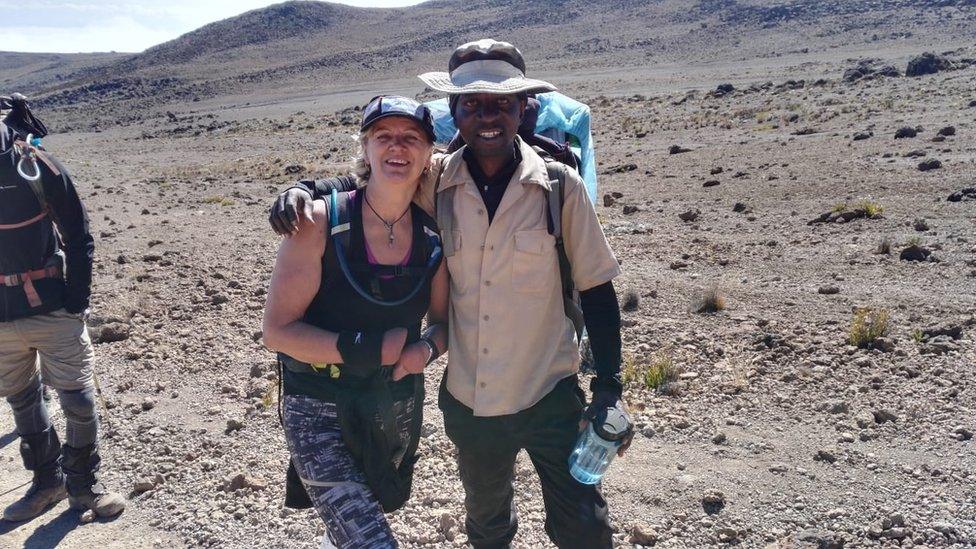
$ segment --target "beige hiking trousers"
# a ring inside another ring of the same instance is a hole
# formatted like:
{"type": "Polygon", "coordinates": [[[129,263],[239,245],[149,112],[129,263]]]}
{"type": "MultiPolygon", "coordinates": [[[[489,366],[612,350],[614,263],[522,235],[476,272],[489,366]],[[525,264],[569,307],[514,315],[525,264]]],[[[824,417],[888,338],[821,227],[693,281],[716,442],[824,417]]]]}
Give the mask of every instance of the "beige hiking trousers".
{"type": "Polygon", "coordinates": [[[33,382],[35,376],[40,374],[44,383],[56,389],[65,390],[79,390],[93,385],[92,366],[94,354],[92,345],[85,322],[78,316],[62,309],[49,313],[0,323],[0,397],[8,397],[21,391],[33,382]]]}

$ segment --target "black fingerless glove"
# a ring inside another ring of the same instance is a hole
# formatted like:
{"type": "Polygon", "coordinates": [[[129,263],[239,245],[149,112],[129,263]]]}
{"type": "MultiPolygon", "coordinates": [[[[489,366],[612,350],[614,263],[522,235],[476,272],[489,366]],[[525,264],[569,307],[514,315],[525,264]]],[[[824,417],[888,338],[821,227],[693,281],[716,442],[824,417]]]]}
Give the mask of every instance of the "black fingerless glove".
{"type": "Polygon", "coordinates": [[[344,362],[340,368],[343,375],[364,378],[371,377],[381,366],[384,331],[380,330],[372,330],[368,331],[343,331],[339,333],[337,348],[344,362]]]}

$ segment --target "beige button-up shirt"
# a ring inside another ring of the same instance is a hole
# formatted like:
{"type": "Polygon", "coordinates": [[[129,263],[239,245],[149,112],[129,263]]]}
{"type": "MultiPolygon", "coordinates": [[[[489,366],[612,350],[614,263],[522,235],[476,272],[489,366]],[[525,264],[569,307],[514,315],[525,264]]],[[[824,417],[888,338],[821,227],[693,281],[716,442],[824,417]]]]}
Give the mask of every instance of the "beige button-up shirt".
{"type": "MultiPolygon", "coordinates": [[[[446,258],[450,279],[450,342],[447,387],[452,395],[480,416],[508,415],[530,407],[551,391],[558,381],[579,371],[579,353],[573,323],[565,316],[555,240],[547,231],[545,190],[550,189],[544,160],[518,138],[522,160],[509,183],[491,224],[482,198],[462,157],[463,149],[451,155],[434,159],[443,168],[438,193],[456,185],[464,187],[454,192],[454,255],[446,258]]],[[[576,288],[583,291],[611,280],[620,273],[620,267],[609,246],[581,179],[570,169],[566,182],[562,222],[565,248],[572,267],[572,275],[576,288]]],[[[436,177],[431,177],[421,188],[417,201],[428,210],[433,210],[436,177]]]]}

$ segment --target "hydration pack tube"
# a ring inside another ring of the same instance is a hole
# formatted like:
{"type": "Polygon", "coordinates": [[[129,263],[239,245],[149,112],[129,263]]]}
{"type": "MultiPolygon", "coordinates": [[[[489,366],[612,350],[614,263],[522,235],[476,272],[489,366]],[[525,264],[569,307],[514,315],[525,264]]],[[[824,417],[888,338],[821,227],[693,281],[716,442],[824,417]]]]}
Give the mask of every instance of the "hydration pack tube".
{"type": "Polygon", "coordinates": [[[439,238],[435,235],[428,235],[433,250],[425,265],[425,275],[420,278],[412,290],[405,296],[399,299],[391,301],[385,301],[377,298],[365,291],[355,279],[348,264],[342,240],[338,236],[350,230],[351,226],[348,220],[340,224],[338,194],[337,190],[333,189],[330,196],[330,232],[333,244],[336,248],[336,258],[342,272],[352,288],[364,299],[371,303],[381,306],[394,307],[402,305],[406,303],[416,296],[439,265],[443,255],[443,250],[439,238]]]}

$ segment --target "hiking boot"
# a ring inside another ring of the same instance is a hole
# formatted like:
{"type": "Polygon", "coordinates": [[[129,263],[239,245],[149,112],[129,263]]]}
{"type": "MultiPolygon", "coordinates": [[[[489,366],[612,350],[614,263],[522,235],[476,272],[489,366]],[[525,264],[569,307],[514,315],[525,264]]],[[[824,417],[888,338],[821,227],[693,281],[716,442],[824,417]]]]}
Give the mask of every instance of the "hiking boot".
{"type": "Polygon", "coordinates": [[[18,522],[30,520],[38,516],[65,498],[67,493],[63,482],[52,486],[42,487],[37,481],[32,483],[26,494],[5,509],[3,515],[4,520],[11,522],[18,522]]]}
{"type": "Polygon", "coordinates": [[[62,468],[65,474],[68,495],[71,508],[77,510],[91,510],[99,517],[104,518],[116,516],[125,509],[126,501],[120,494],[108,491],[97,479],[97,475],[100,465],[100,457],[97,450],[97,442],[79,449],[65,444],[62,449],[63,455],[62,468]]]}
{"type": "Polygon", "coordinates": [[[39,433],[21,436],[20,449],[25,468],[33,472],[32,484],[24,496],[6,508],[3,515],[4,520],[14,522],[30,520],[41,514],[66,496],[65,479],[60,467],[61,444],[52,426],[39,433]]]}
{"type": "Polygon", "coordinates": [[[97,517],[104,518],[113,517],[121,513],[126,507],[126,500],[121,494],[109,491],[100,483],[96,483],[84,494],[69,496],[69,503],[71,508],[79,511],[92,510],[97,517]]]}

